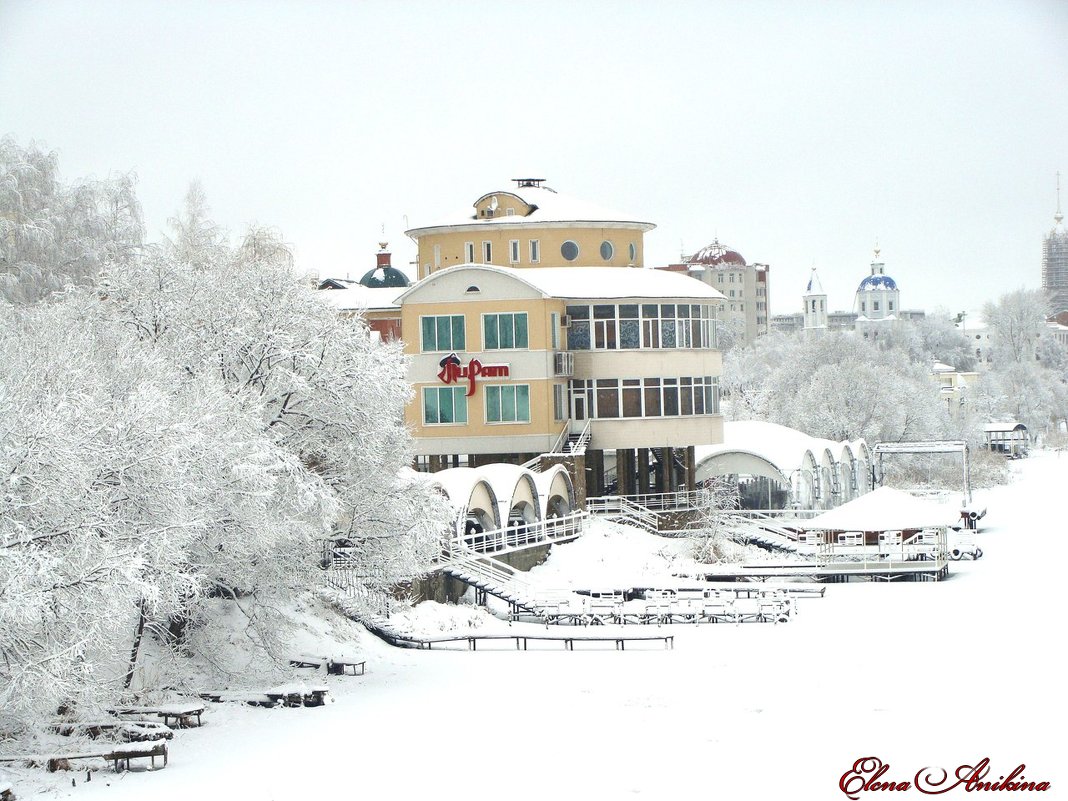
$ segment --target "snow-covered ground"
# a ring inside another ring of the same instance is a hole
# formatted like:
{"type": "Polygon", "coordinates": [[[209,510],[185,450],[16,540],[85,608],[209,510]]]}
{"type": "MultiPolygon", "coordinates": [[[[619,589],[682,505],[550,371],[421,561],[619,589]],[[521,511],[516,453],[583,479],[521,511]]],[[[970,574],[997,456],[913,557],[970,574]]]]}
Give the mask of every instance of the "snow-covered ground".
{"type": "MultiPolygon", "coordinates": [[[[328,678],[336,702],[321,708],[270,709],[210,704],[203,728],[179,731],[172,743],[170,766],[159,772],[99,773],[87,784],[83,773],[49,775],[20,771],[12,776],[18,797],[125,801],[145,799],[421,798],[582,799],[650,798],[843,799],[838,780],[860,756],[876,756],[893,766],[885,778],[908,780],[925,765],[953,768],[990,757],[993,781],[1024,762],[1026,779],[1053,783],[1045,798],[1064,797],[1065,629],[1068,454],[1039,453],[1014,465],[1015,483],[976,494],[990,509],[978,536],[985,555],[980,561],[951,563],[951,579],[938,583],[828,585],[825,598],[800,601],[799,615],[788,624],[677,626],[629,631],[675,634],[675,650],[644,650],[425,651],[397,650],[341,624],[323,626],[300,651],[358,650],[369,666],[366,677],[328,678]],[[317,649],[315,636],[331,640],[317,649]]],[[[679,544],[600,527],[584,540],[562,547],[532,575],[549,586],[562,586],[579,574],[628,582],[668,575],[679,544]]],[[[486,622],[476,610],[427,607],[412,614],[412,624],[440,629],[486,622]]],[[[503,630],[564,634],[539,625],[490,623],[503,630]]],[[[914,790],[894,797],[923,797],[914,790]]]]}

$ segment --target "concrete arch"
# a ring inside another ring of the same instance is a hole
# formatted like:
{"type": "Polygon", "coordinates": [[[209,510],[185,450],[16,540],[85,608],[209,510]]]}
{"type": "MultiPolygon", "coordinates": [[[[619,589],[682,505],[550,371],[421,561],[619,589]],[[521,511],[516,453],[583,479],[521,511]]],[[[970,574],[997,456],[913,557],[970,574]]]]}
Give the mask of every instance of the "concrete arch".
{"type": "Polygon", "coordinates": [[[493,486],[474,469],[465,467],[447,469],[433,474],[433,482],[445,495],[467,522],[466,533],[471,533],[472,523],[483,531],[501,528],[501,520],[497,495],[493,486]]]}
{"type": "Polygon", "coordinates": [[[775,464],[760,454],[742,450],[723,450],[704,457],[696,465],[696,481],[700,483],[716,476],[729,475],[745,475],[762,476],[789,485],[789,480],[775,464]]]}
{"type": "Polygon", "coordinates": [[[857,497],[856,476],[856,460],[851,447],[846,443],[842,448],[839,464],[839,484],[841,488],[840,503],[846,503],[857,497]]]}
{"type": "Polygon", "coordinates": [[[575,511],[577,502],[571,477],[567,470],[561,465],[553,465],[543,472],[535,475],[534,479],[537,487],[542,510],[542,519],[548,519],[556,517],[563,517],[575,511]]]}

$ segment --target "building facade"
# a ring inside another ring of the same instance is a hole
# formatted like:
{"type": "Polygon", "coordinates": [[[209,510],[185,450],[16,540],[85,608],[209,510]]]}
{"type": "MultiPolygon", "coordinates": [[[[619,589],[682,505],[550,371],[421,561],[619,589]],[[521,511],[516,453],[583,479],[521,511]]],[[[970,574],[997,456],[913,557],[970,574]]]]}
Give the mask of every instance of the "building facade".
{"type": "Polygon", "coordinates": [[[722,293],[724,297],[717,310],[723,336],[731,335],[736,345],[742,347],[754,341],[757,337],[768,333],[770,329],[770,267],[766,264],[748,263],[740,253],[716,240],[680,262],[659,269],[687,274],[702,281],[722,293]]]}
{"type": "Polygon", "coordinates": [[[473,213],[445,223],[414,228],[407,232],[418,245],[420,281],[396,298],[415,397],[404,415],[414,435],[420,467],[431,470],[499,462],[519,463],[562,450],[569,439],[579,441],[580,464],[574,476],[581,495],[616,491],[631,494],[695,486],[694,446],[719,442],[723,435],[718,393],[722,361],[717,345],[716,314],[725,294],[691,277],[643,268],[644,235],[654,224],[585,204],[557,193],[538,179],[517,179],[515,188],[482,194],[473,205],[473,213]]]}
{"type": "Polygon", "coordinates": [[[418,277],[422,279],[439,270],[462,264],[478,263],[514,267],[570,267],[575,266],[642,267],[644,262],[643,237],[654,225],[568,197],[545,185],[543,178],[513,179],[516,187],[485,193],[474,202],[472,214],[462,214],[449,221],[406,231],[418,244],[418,277]]]}

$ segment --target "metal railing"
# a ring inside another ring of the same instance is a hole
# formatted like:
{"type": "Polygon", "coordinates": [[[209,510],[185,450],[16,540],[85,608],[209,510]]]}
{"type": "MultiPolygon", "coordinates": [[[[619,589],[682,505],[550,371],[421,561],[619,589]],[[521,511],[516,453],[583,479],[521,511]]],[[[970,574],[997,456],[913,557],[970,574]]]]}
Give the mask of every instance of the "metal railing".
{"type": "Polygon", "coordinates": [[[545,544],[574,539],[581,535],[585,522],[589,515],[585,510],[579,510],[565,516],[508,526],[498,529],[473,532],[458,532],[452,541],[456,546],[478,553],[505,553],[545,544]]]}
{"type": "Polygon", "coordinates": [[[627,521],[652,533],[656,533],[659,525],[659,519],[656,513],[624,496],[601,496],[586,499],[587,509],[590,514],[608,518],[627,521]]]}
{"type": "Polygon", "coordinates": [[[580,454],[584,453],[591,438],[591,421],[587,420],[580,434],[572,441],[569,436],[567,447],[567,452],[573,454],[580,454]]]}

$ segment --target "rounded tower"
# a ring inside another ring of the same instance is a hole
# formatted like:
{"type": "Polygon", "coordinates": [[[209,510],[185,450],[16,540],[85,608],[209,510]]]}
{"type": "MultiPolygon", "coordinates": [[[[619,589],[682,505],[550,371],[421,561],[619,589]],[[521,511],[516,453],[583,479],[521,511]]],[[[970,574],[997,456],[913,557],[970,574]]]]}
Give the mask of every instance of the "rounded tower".
{"type": "Polygon", "coordinates": [[[874,259],[870,266],[871,274],[863,279],[857,289],[854,310],[858,316],[858,321],[863,320],[874,321],[896,319],[900,309],[900,292],[894,279],[885,273],[884,264],[880,259],[880,249],[877,245],[874,251],[874,259]]]}

